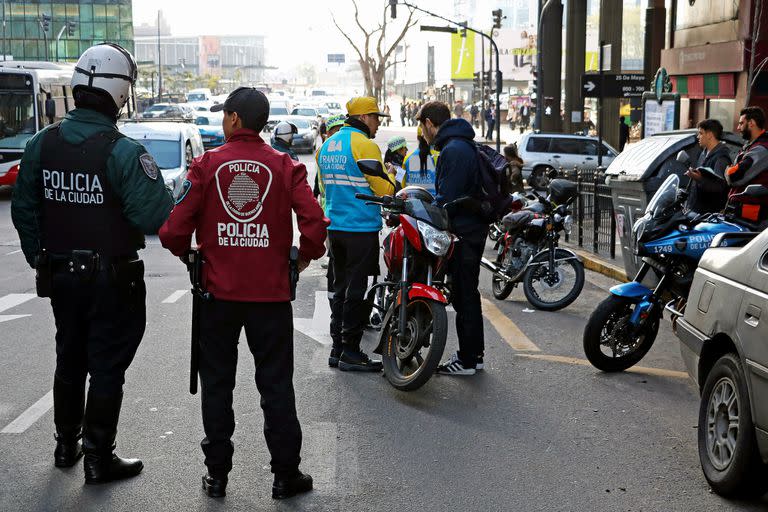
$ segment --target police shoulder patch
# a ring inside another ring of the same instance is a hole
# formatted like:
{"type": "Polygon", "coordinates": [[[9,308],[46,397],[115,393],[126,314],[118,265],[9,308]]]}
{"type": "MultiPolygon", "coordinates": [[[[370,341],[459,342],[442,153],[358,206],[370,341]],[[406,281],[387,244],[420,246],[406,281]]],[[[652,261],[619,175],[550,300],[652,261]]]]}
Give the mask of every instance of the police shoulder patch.
{"type": "Polygon", "coordinates": [[[141,165],[143,170],[148,177],[153,180],[157,180],[159,173],[159,169],[157,164],[152,156],[148,153],[144,153],[139,157],[139,161],[141,165]]]}
{"type": "Polygon", "coordinates": [[[185,197],[186,197],[192,186],[192,182],[186,179],[182,182],[182,186],[178,197],[175,202],[177,205],[182,202],[185,197]]]}

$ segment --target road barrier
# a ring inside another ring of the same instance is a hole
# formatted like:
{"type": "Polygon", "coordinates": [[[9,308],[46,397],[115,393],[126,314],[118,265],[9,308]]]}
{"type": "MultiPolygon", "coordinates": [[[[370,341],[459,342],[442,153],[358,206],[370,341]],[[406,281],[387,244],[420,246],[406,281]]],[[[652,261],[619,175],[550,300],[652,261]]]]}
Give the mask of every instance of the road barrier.
{"type": "MultiPolygon", "coordinates": [[[[594,254],[605,254],[614,260],[616,256],[616,224],[610,186],[605,185],[605,168],[579,168],[567,169],[559,168],[559,175],[566,179],[576,182],[578,194],[574,207],[576,244],[580,247],[590,248],[594,254]]],[[[574,236],[573,231],[570,235],[566,234],[565,241],[571,243],[574,236]]]]}

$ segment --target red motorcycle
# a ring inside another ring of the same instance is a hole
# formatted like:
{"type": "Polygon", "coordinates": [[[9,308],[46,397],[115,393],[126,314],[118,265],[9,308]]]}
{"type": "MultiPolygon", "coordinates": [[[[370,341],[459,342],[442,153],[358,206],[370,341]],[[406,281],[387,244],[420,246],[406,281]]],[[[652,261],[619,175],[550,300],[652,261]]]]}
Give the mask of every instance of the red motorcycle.
{"type": "MultiPolygon", "coordinates": [[[[374,284],[368,291],[367,301],[383,315],[378,347],[374,352],[382,354],[384,374],[393,387],[405,391],[415,390],[424,385],[435,372],[443,354],[447,336],[447,317],[446,308],[450,299],[450,289],[446,274],[447,264],[457,238],[449,232],[448,210],[432,204],[433,196],[423,188],[410,186],[403,189],[393,196],[374,196],[356,193],[356,198],[381,206],[386,214],[387,224],[395,229],[383,241],[384,259],[388,271],[385,281],[374,284]]],[[[458,206],[462,200],[458,200],[446,207],[458,206]]]]}

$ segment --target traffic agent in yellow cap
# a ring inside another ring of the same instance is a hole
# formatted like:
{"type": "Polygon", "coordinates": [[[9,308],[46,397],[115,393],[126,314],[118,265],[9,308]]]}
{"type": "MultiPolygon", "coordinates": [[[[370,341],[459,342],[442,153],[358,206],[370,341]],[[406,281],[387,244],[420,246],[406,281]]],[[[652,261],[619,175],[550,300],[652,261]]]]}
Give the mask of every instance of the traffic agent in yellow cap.
{"type": "Polygon", "coordinates": [[[331,322],[330,328],[333,345],[328,364],[343,371],[381,371],[381,362],[371,360],[359,347],[370,309],[365,303],[364,298],[369,276],[378,274],[379,249],[378,233],[382,226],[380,207],[355,199],[355,193],[383,195],[393,194],[397,188],[394,177],[387,174],[378,145],[371,140],[375,137],[381,117],[386,117],[373,97],[356,97],[346,103],[348,115],[345,125],[337,133],[326,140],[317,155],[318,172],[325,192],[325,214],[331,221],[328,237],[334,275],[331,322]]]}

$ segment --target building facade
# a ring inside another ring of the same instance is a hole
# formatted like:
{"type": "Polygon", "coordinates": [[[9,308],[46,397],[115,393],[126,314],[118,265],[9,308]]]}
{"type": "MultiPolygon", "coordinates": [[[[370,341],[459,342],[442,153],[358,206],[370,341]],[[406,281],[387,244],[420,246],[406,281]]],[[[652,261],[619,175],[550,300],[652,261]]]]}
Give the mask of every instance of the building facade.
{"type": "Polygon", "coordinates": [[[189,73],[200,76],[210,75],[241,83],[257,84],[264,81],[265,61],[264,36],[198,36],[188,37],[162,36],[141,36],[135,38],[136,59],[140,64],[158,66],[158,45],[161,65],[165,73],[189,73]]]}
{"type": "Polygon", "coordinates": [[[9,60],[19,60],[32,61],[45,60],[76,61],[86,49],[96,43],[105,42],[114,42],[134,52],[133,39],[132,4],[131,0],[28,0],[24,1],[0,1],[0,15],[2,19],[0,57],[9,60]],[[47,30],[44,30],[44,17],[48,17],[47,30]]]}
{"type": "MultiPolygon", "coordinates": [[[[768,107],[768,45],[763,34],[756,48],[755,61],[751,59],[752,40],[755,35],[753,25],[755,0],[742,0],[738,2],[725,2],[721,0],[675,0],[673,7],[670,11],[669,30],[666,49],[662,51],[661,64],[671,75],[674,90],[682,95],[680,121],[681,127],[694,127],[696,123],[706,118],[714,118],[720,120],[726,130],[735,130],[741,108],[746,106],[748,95],[750,104],[768,107]],[[750,68],[754,68],[754,83],[750,85],[750,68]]],[[[761,22],[763,33],[768,23],[768,10],[763,8],[761,22]]]]}

